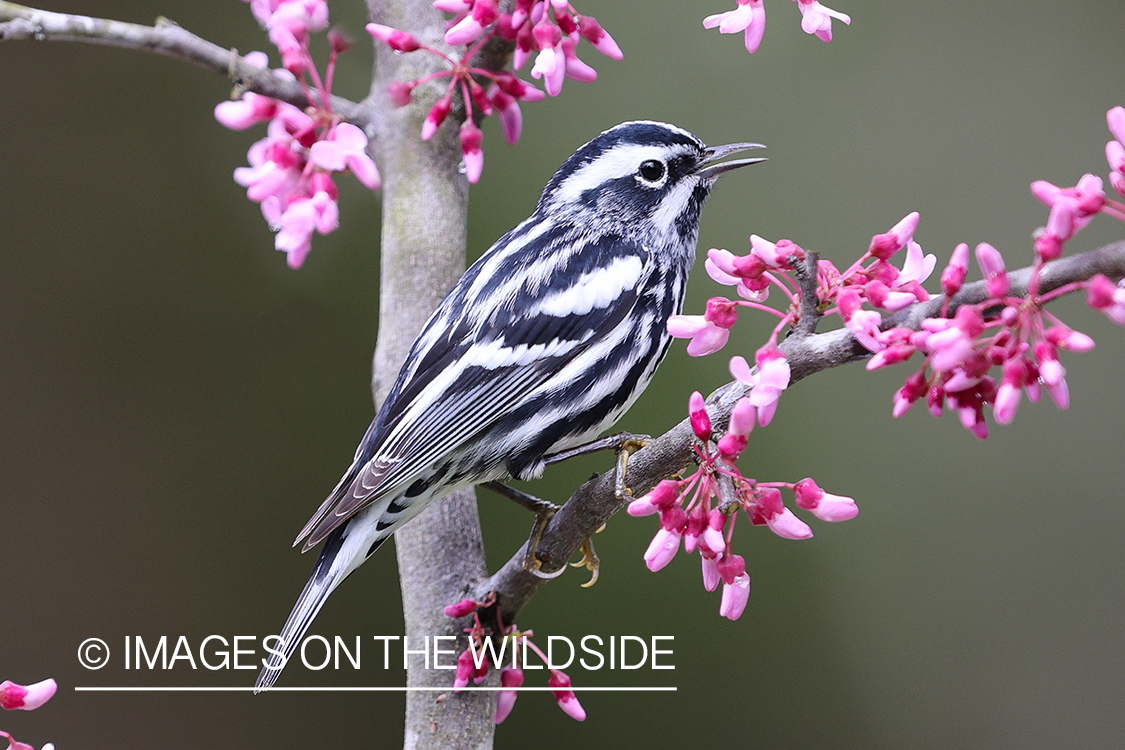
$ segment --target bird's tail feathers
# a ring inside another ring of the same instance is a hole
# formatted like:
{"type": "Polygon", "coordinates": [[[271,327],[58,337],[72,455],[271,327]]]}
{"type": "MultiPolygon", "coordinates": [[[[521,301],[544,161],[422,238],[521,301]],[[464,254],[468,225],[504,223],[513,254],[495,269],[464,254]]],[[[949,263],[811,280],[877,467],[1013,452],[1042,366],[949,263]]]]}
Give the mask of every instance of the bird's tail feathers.
{"type": "Polygon", "coordinates": [[[350,523],[333,531],[326,540],[311,575],[281,631],[278,642],[274,648],[269,649],[270,655],[255,684],[255,693],[267,690],[273,686],[285,666],[299,647],[307,630],[333,590],[379,546],[389,537],[390,533],[368,538],[350,523]]]}

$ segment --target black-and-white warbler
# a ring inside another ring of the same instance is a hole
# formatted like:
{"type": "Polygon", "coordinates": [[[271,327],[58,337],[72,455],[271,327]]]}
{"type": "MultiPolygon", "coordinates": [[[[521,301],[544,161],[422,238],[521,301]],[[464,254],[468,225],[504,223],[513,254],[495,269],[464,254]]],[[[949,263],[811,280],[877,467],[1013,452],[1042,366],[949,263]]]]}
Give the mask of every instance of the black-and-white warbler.
{"type": "Polygon", "coordinates": [[[527,480],[541,475],[548,456],[586,443],[616,422],[647,386],[669,347],[668,318],[681,310],[688,273],[694,261],[701,207],[719,174],[763,159],[718,160],[760,144],[742,143],[710,148],[681,128],[654,122],[628,122],[602,133],[573,154],[549,181],[532,215],[496,242],[464,275],[428,319],[345,475],[298,536],[305,550],[326,541],[311,576],[282,630],[280,649],[286,657],[273,655],[257,680],[259,689],[271,686],[330,593],[398,528],[432,501],[461,488],[509,477],[527,480]]]}

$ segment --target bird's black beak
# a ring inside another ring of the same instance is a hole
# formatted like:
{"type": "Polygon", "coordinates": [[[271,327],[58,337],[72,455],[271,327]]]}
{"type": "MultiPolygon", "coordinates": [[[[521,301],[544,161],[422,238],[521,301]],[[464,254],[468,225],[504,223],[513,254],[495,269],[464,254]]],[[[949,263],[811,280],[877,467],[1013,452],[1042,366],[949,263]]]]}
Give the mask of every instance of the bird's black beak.
{"type": "Polygon", "coordinates": [[[731,154],[753,149],[764,148],[764,145],[756,143],[737,143],[707,148],[704,153],[704,157],[699,163],[694,171],[697,176],[706,179],[713,179],[725,172],[749,165],[765,161],[765,158],[753,158],[739,159],[721,163],[714,163],[731,154]]]}

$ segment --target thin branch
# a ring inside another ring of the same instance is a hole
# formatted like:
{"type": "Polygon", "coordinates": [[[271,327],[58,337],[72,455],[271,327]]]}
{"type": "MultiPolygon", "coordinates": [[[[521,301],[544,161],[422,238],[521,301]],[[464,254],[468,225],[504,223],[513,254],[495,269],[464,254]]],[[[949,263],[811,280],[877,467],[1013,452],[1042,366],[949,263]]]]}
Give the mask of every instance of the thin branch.
{"type": "MultiPolygon", "coordinates": [[[[608,472],[583,483],[545,528],[536,553],[546,572],[561,569],[598,528],[626,504],[615,497],[613,472],[608,472]]],[[[687,418],[629,458],[626,483],[637,496],[650,490],[656,483],[683,469],[691,462],[694,436],[687,418]]],[[[792,383],[820,371],[871,357],[846,328],[819,334],[789,336],[780,346],[790,362],[792,383]]],[[[1125,240],[1088,252],[1056,260],[1045,266],[1040,287],[1041,294],[1071,282],[1084,280],[1100,273],[1117,280],[1125,276],[1125,240]]],[[[525,548],[521,548],[492,576],[478,586],[475,597],[479,602],[487,592],[496,592],[505,622],[511,622],[547,580],[524,571],[525,548]]],[[[718,432],[726,429],[734,404],[749,391],[742,382],[731,382],[717,390],[707,401],[713,427],[718,432]]],[[[901,326],[918,330],[923,319],[940,315],[944,296],[914,305],[885,319],[884,327],[901,326]]],[[[950,301],[949,315],[961,305],[978,303],[988,298],[986,282],[981,281],[965,285],[950,301]]],[[[1009,273],[1012,296],[1024,296],[1030,275],[1030,267],[1009,273]]]]}
{"type": "MultiPolygon", "coordinates": [[[[153,26],[40,10],[0,0],[0,42],[16,40],[82,42],[156,53],[193,63],[212,72],[227,76],[240,91],[250,91],[304,108],[309,105],[304,89],[295,81],[277,77],[272,71],[251,65],[234,49],[226,49],[201,38],[163,17],[158,18],[153,26]]],[[[333,96],[331,100],[332,109],[342,118],[366,130],[369,123],[366,110],[360,105],[345,98],[333,96]]]]}

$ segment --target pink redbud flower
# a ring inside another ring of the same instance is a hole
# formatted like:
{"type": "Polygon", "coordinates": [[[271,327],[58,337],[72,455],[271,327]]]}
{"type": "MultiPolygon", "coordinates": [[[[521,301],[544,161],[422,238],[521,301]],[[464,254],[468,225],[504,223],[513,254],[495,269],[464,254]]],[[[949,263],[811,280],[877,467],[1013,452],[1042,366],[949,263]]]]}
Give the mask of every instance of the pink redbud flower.
{"type": "Polygon", "coordinates": [[[712,552],[716,554],[722,553],[726,550],[727,544],[726,539],[723,534],[723,530],[729,518],[717,508],[713,508],[707,515],[707,523],[702,535],[703,544],[712,552]]]}
{"type": "Polygon", "coordinates": [[[578,23],[578,29],[581,36],[585,39],[597,50],[611,59],[623,60],[623,53],[615,41],[600,25],[593,17],[583,16],[578,23]]]}
{"type": "Polygon", "coordinates": [[[436,101],[427,116],[423,124],[421,135],[422,140],[429,140],[444,121],[450,112],[452,107],[451,95],[448,93],[436,101]]]}
{"type": "Polygon", "coordinates": [[[711,439],[712,433],[711,424],[704,399],[700,392],[694,391],[689,399],[689,412],[692,429],[695,434],[701,441],[706,442],[711,439]]]}
{"type": "Polygon", "coordinates": [[[993,415],[998,423],[1006,425],[1013,421],[1022,396],[1022,388],[1027,381],[1028,368],[1022,358],[1017,357],[1008,360],[1004,365],[1002,382],[998,389],[993,407],[993,415]]]}
{"type": "Polygon", "coordinates": [[[393,106],[396,107],[403,107],[411,103],[414,85],[405,82],[395,81],[387,86],[387,92],[393,106]]]}
{"type": "Polygon", "coordinates": [[[8,681],[0,682],[0,707],[9,710],[33,710],[41,706],[51,698],[57,690],[57,684],[54,679],[47,679],[30,685],[24,686],[8,681]]]}
{"type": "Polygon", "coordinates": [[[873,280],[864,285],[864,291],[868,300],[873,306],[893,312],[904,308],[917,301],[915,296],[909,292],[893,291],[884,283],[878,280],[873,280]]]}
{"type": "Polygon", "coordinates": [[[1111,133],[1117,141],[1125,144],[1125,107],[1120,106],[1116,106],[1107,111],[1107,124],[1111,133]]]}
{"type": "Polygon", "coordinates": [[[461,688],[467,687],[475,672],[475,666],[471,649],[466,648],[458,657],[454,683],[453,686],[454,692],[459,692],[461,688]]]}
{"type": "MultiPolygon", "coordinates": [[[[926,281],[932,273],[936,265],[937,257],[933,254],[924,254],[919,244],[912,239],[906,243],[906,257],[897,278],[897,285],[901,287],[913,282],[920,284],[926,281]]],[[[928,300],[928,295],[923,299],[918,299],[922,301],[928,300]]]]}
{"type": "Polygon", "coordinates": [[[1116,323],[1120,325],[1125,325],[1125,287],[1115,284],[1107,277],[1101,274],[1097,274],[1086,282],[1087,302],[1090,307],[1100,310],[1116,323]]]}
{"type": "Polygon", "coordinates": [[[799,519],[783,504],[780,491],[773,487],[764,487],[759,491],[756,503],[750,512],[751,521],[756,525],[766,524],[774,533],[783,538],[796,540],[809,538],[813,536],[812,530],[804,522],[799,519]]]}
{"type": "Polygon", "coordinates": [[[704,586],[707,591],[714,591],[722,579],[718,569],[719,556],[713,556],[701,555],[702,563],[702,573],[704,586]]]}
{"type": "Polygon", "coordinates": [[[0,730],[0,738],[8,740],[9,744],[8,750],[36,750],[33,746],[16,740],[8,733],[0,730]]]}
{"type": "Polygon", "coordinates": [[[475,0],[470,13],[457,22],[446,32],[445,39],[446,43],[452,46],[458,46],[472,43],[482,36],[487,27],[497,20],[499,13],[495,0],[475,0]]]}
{"type": "Polygon", "coordinates": [[[573,692],[569,689],[571,685],[571,680],[565,673],[559,670],[552,670],[548,683],[549,687],[559,689],[551,691],[559,706],[566,714],[579,721],[585,721],[586,713],[573,692]]]}
{"type": "Polygon", "coordinates": [[[282,212],[278,221],[279,228],[275,238],[275,249],[287,253],[287,264],[294,269],[301,267],[311,247],[312,234],[317,227],[320,211],[311,199],[306,198],[294,201],[282,212]]]}
{"type": "Polygon", "coordinates": [[[752,254],[756,256],[768,266],[772,268],[782,268],[787,269],[793,267],[791,262],[799,262],[805,259],[805,251],[790,240],[783,239],[774,244],[757,235],[750,236],[752,254]]]}
{"type": "Polygon", "coordinates": [[[533,29],[533,35],[536,47],[539,51],[531,72],[532,78],[542,78],[547,93],[552,96],[556,96],[560,93],[566,70],[566,55],[562,48],[562,34],[558,27],[550,23],[545,16],[533,29]]]}
{"type": "MultiPolygon", "coordinates": [[[[884,260],[888,259],[905,247],[912,240],[920,219],[918,212],[911,212],[887,232],[873,237],[868,252],[874,257],[884,260]]],[[[804,0],[799,0],[802,2],[801,9],[805,12],[804,0]]]]}
{"type": "Polygon", "coordinates": [[[721,33],[728,34],[744,31],[744,43],[748,53],[754,53],[759,47],[763,37],[766,23],[763,0],[738,0],[738,5],[734,10],[708,16],[703,21],[703,26],[708,29],[718,27],[721,33]]]}
{"type": "MultiPolygon", "coordinates": [[[[744,260],[724,249],[711,248],[708,253],[708,257],[705,262],[705,268],[710,277],[718,283],[729,286],[735,286],[739,295],[745,299],[758,302],[763,302],[767,300],[769,295],[769,285],[767,279],[762,279],[761,275],[767,268],[764,263],[754,256],[750,256],[760,266],[753,275],[753,281],[742,277],[736,262],[744,260]]],[[[744,263],[740,266],[745,267],[744,263]]]]}
{"type": "Polygon", "coordinates": [[[497,112],[506,141],[511,145],[518,142],[522,129],[522,112],[515,98],[506,93],[498,87],[494,86],[491,90],[489,97],[490,102],[497,112]]]}
{"type": "Polygon", "coordinates": [[[852,498],[825,493],[811,478],[807,478],[797,483],[794,488],[797,506],[809,511],[822,520],[830,522],[836,522],[848,520],[855,517],[858,513],[858,508],[852,498]]]}
{"type": "Polygon", "coordinates": [[[475,184],[479,181],[483,168],[484,157],[481,146],[484,135],[471,119],[465,120],[460,129],[460,138],[466,171],[466,177],[470,183],[475,184]]]}
{"type": "Polygon", "coordinates": [[[737,620],[745,610],[750,594],[750,577],[745,571],[745,561],[741,556],[725,552],[716,566],[724,584],[720,610],[720,615],[732,620],[737,620]]]}
{"type": "Polygon", "coordinates": [[[1057,240],[1060,245],[1066,242],[1078,231],[1085,227],[1101,209],[1105,202],[1102,179],[1092,174],[1085,174],[1073,188],[1059,188],[1048,182],[1040,180],[1031,183],[1031,191],[1035,197],[1051,209],[1046,226],[1046,235],[1057,240]]]}
{"type": "Polygon", "coordinates": [[[630,515],[637,517],[657,513],[676,504],[679,498],[680,488],[680,483],[674,480],[662,480],[648,493],[630,503],[627,510],[630,515]]]}
{"type": "Polygon", "coordinates": [[[915,347],[907,343],[896,343],[888,346],[875,354],[866,364],[866,370],[873,371],[888,366],[901,363],[907,361],[913,354],[916,350],[915,347]]]}
{"type": "Polygon", "coordinates": [[[732,358],[729,365],[732,376],[752,387],[749,399],[757,409],[758,422],[760,426],[766,427],[773,419],[781,392],[787,388],[791,373],[788,362],[783,353],[774,344],[767,344],[756,351],[757,372],[752,374],[748,364],[744,358],[737,356],[732,358]]]}
{"type": "Polygon", "coordinates": [[[463,13],[468,13],[472,8],[473,0],[434,0],[433,7],[438,10],[449,13],[459,15],[463,13]]]}
{"type": "Polygon", "coordinates": [[[306,38],[310,31],[320,31],[328,27],[329,13],[326,0],[281,0],[272,14],[269,23],[270,28],[284,27],[298,39],[306,38]]]}
{"type": "Polygon", "coordinates": [[[644,555],[646,566],[653,572],[657,572],[668,564],[677,554],[683,534],[681,530],[668,530],[662,526],[653,538],[644,555]]]}
{"type": "Polygon", "coordinates": [[[975,339],[983,329],[983,319],[980,312],[968,306],[961,306],[956,312],[953,319],[928,319],[923,322],[923,327],[931,332],[924,340],[925,348],[930,354],[930,364],[936,371],[943,372],[950,371],[965,361],[973,352],[975,339]]]}
{"type": "Polygon", "coordinates": [[[1085,353],[1095,348],[1095,341],[1086,334],[1073,330],[1060,324],[1051,327],[1045,333],[1046,340],[1058,348],[1079,353],[1085,353]]]}
{"type": "Polygon", "coordinates": [[[860,344],[870,351],[879,352],[886,346],[880,339],[880,332],[879,328],[882,322],[882,316],[877,312],[862,309],[862,300],[858,292],[854,289],[846,289],[838,295],[837,303],[846,327],[855,337],[860,344]]]}
{"type": "Polygon", "coordinates": [[[926,395],[929,387],[922,370],[909,375],[902,388],[894,395],[892,415],[896,418],[903,416],[916,401],[926,395]]]}
{"type": "Polygon", "coordinates": [[[947,297],[951,297],[959,291],[967,275],[968,257],[968,245],[960,242],[955,249],[947,266],[941,275],[941,284],[943,292],[947,297]]]}
{"type": "Polygon", "coordinates": [[[814,34],[823,41],[828,42],[832,41],[831,23],[833,17],[849,26],[851,18],[843,13],[827,8],[816,0],[796,0],[803,15],[802,28],[806,33],[814,34]]]}
{"type": "Polygon", "coordinates": [[[1047,391],[1060,409],[1066,409],[1069,405],[1069,395],[1068,388],[1065,378],[1066,370],[1058,360],[1055,348],[1046,341],[1041,341],[1036,344],[1034,351],[1038,363],[1040,378],[1047,391]]]}
{"type": "Polygon", "coordinates": [[[314,143],[310,149],[310,160],[317,166],[328,171],[342,171],[349,168],[359,181],[370,189],[378,189],[381,185],[381,179],[375,163],[367,154],[368,139],[361,129],[349,123],[338,123],[328,138],[314,143]]]}
{"type": "Polygon", "coordinates": [[[564,37],[561,42],[564,60],[565,77],[582,82],[591,82],[597,79],[597,71],[579,59],[576,54],[575,49],[578,43],[577,39],[569,37],[564,37]]]}
{"type": "Polygon", "coordinates": [[[502,723],[508,716],[514,707],[518,694],[514,688],[520,687],[524,681],[523,671],[517,667],[504,667],[501,671],[501,688],[513,688],[499,691],[495,721],[496,725],[502,723]]]}
{"type": "Polygon", "coordinates": [[[400,52],[411,52],[419,49],[421,45],[413,34],[376,23],[370,23],[365,26],[365,30],[375,39],[400,52]]]}
{"type": "Polygon", "coordinates": [[[757,417],[756,407],[749,398],[741,398],[736,404],[732,412],[727,434],[718,442],[718,452],[727,461],[735,462],[748,443],[748,436],[752,430],[757,417]]]}
{"type": "Polygon", "coordinates": [[[707,526],[707,514],[704,510],[702,504],[697,504],[687,515],[687,522],[683,539],[685,553],[692,554],[698,548],[700,539],[707,526]]]}
{"type": "Polygon", "coordinates": [[[1107,111],[1107,124],[1115,140],[1109,141],[1106,146],[1106,155],[1111,171],[1109,177],[1111,185],[1119,194],[1125,196],[1125,107],[1117,106],[1107,111]]]}
{"type": "Polygon", "coordinates": [[[687,347],[687,353],[691,356],[704,356],[715,352],[723,348],[729,339],[730,328],[737,322],[737,304],[725,298],[715,297],[708,301],[705,314],[701,316],[695,315],[674,315],[669,318],[667,329],[673,337],[691,339],[687,347]]]}
{"type": "Polygon", "coordinates": [[[265,122],[273,119],[276,115],[278,108],[277,100],[250,92],[245,92],[240,100],[222,102],[215,106],[214,115],[219,123],[233,130],[244,130],[260,122],[265,122]]]}
{"type": "Polygon", "coordinates": [[[447,616],[453,618],[459,618],[467,615],[475,611],[478,605],[473,599],[464,599],[454,604],[446,606],[442,612],[447,616]]]}
{"type": "Polygon", "coordinates": [[[981,242],[976,248],[975,253],[978,264],[987,283],[989,295],[993,298],[1002,298],[1007,295],[1009,288],[1009,283],[1004,262],[1000,253],[990,244],[981,242]]]}
{"type": "Polygon", "coordinates": [[[738,619],[743,614],[749,599],[751,587],[751,580],[748,574],[742,573],[730,583],[724,583],[720,608],[720,615],[733,621],[738,619]]]}

